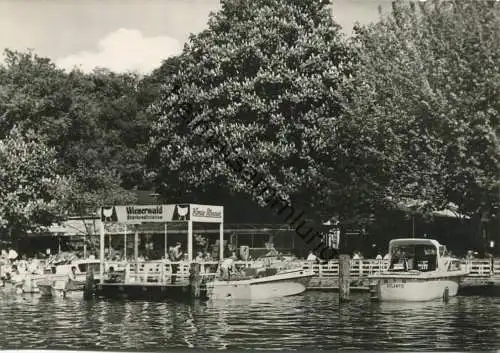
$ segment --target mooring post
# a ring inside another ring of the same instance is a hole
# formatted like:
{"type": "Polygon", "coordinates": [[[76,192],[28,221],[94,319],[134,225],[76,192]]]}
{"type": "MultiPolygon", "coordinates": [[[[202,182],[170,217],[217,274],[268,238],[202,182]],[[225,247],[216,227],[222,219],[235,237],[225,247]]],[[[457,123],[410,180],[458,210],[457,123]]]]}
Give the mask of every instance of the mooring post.
{"type": "Polygon", "coordinates": [[[191,263],[190,270],[190,285],[193,297],[195,298],[199,298],[200,296],[201,278],[200,271],[201,273],[201,265],[198,263],[191,263]]]}
{"type": "Polygon", "coordinates": [[[84,287],[84,299],[89,299],[93,297],[94,291],[94,277],[92,269],[90,269],[87,273],[86,277],[86,281],[84,287]]]}
{"type": "Polygon", "coordinates": [[[340,255],[339,258],[339,301],[340,303],[349,301],[350,299],[350,255],[340,255]]]}

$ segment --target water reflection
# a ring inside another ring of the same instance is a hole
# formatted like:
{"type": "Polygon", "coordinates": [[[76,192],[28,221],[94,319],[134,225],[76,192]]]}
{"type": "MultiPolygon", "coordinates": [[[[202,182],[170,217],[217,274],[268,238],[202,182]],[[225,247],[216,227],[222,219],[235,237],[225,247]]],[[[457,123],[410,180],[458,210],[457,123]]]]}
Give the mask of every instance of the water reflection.
{"type": "Polygon", "coordinates": [[[255,349],[318,349],[399,350],[461,350],[466,347],[472,350],[489,350],[500,347],[500,318],[496,310],[500,302],[500,298],[462,297],[452,298],[447,304],[440,301],[421,303],[370,303],[366,295],[356,294],[348,305],[339,306],[337,294],[311,292],[301,296],[275,299],[256,303],[249,302],[197,303],[189,305],[170,302],[122,301],[85,301],[77,299],[47,299],[31,296],[24,297],[5,295],[0,296],[0,316],[4,324],[0,326],[0,349],[30,348],[163,351],[170,348],[255,349]]]}

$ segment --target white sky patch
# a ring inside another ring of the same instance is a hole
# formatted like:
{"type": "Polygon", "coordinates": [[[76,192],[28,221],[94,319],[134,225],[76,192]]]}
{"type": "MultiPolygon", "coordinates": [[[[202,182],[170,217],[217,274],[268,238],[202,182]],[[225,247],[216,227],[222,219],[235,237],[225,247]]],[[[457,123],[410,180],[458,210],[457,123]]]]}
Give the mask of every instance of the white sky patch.
{"type": "Polygon", "coordinates": [[[56,65],[67,70],[71,70],[76,67],[85,72],[89,72],[98,67],[107,68],[115,72],[127,72],[131,71],[146,74],[160,66],[162,61],[171,56],[179,54],[182,50],[182,44],[174,38],[168,36],[144,37],[139,30],[121,28],[116,31],[111,33],[99,41],[97,51],[84,51],[56,60],[56,65]]]}

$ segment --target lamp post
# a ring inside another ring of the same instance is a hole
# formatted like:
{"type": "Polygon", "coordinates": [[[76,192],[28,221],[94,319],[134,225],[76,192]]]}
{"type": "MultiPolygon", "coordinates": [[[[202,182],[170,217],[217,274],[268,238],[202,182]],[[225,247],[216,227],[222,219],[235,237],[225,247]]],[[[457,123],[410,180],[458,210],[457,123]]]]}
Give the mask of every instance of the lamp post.
{"type": "Polygon", "coordinates": [[[412,238],[415,238],[415,216],[413,213],[411,217],[412,221],[412,238]]]}
{"type": "Polygon", "coordinates": [[[155,205],[159,204],[158,203],[159,193],[153,192],[154,193],[150,193],[149,196],[150,197],[152,198],[155,205]]]}

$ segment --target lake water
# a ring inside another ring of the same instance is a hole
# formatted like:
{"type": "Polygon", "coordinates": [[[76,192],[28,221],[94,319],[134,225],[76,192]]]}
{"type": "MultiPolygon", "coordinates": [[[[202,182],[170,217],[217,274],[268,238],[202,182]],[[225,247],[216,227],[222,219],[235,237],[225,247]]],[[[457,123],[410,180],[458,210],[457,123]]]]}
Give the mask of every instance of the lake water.
{"type": "Polygon", "coordinates": [[[500,298],[476,297],[454,297],[447,304],[440,301],[415,304],[370,303],[367,294],[352,294],[352,302],[339,307],[337,293],[308,292],[303,295],[256,303],[230,303],[222,304],[196,303],[191,305],[166,302],[84,300],[80,299],[44,298],[33,296],[0,296],[0,349],[41,349],[133,350],[162,351],[169,349],[190,348],[227,349],[308,349],[407,350],[492,350],[500,347],[500,298]]]}

